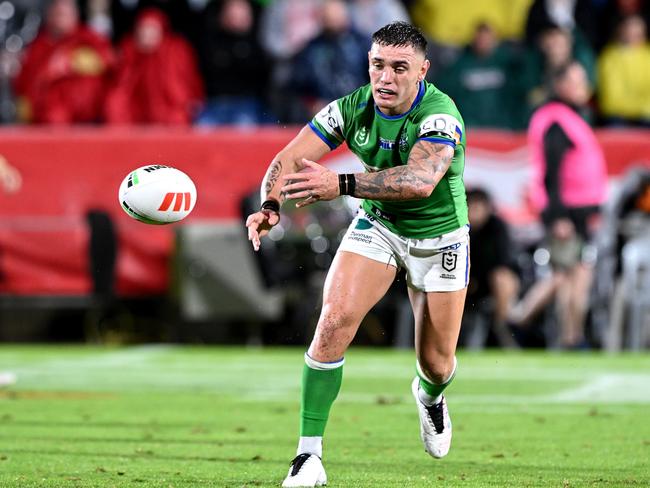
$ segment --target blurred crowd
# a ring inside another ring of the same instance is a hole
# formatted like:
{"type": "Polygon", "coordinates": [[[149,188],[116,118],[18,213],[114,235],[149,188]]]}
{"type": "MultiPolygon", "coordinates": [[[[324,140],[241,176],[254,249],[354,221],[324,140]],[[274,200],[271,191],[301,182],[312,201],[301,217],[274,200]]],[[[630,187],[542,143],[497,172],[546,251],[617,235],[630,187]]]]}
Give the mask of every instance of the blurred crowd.
{"type": "Polygon", "coordinates": [[[0,121],[4,123],[75,123],[213,125],[245,125],[304,122],[323,105],[367,82],[367,53],[372,32],[392,20],[408,20],[419,26],[430,40],[431,67],[427,78],[454,98],[468,126],[524,130],[534,110],[550,96],[550,76],[556,68],[575,60],[585,69],[594,95],[584,113],[599,125],[647,126],[650,122],[650,47],[647,36],[650,2],[641,0],[368,0],[5,0],[0,2],[0,121]]]}
{"type": "MultiPolygon", "coordinates": [[[[490,194],[482,188],[468,188],[468,203],[473,245],[471,276],[461,343],[471,348],[492,345],[511,347],[528,346],[638,348],[650,344],[650,169],[646,166],[630,172],[616,194],[606,197],[607,176],[604,158],[591,126],[650,127],[650,46],[647,35],[650,0],[329,0],[0,0],[0,123],[8,124],[161,124],[180,126],[257,126],[263,124],[303,124],[329,102],[368,82],[367,57],[372,32],[394,20],[408,20],[419,26],[429,39],[430,80],[453,98],[469,127],[527,130],[533,172],[531,200],[544,228],[541,239],[531,243],[513,241],[507,223],[497,213],[490,194]]],[[[304,291],[305,272],[318,276],[328,267],[345,223],[329,220],[316,205],[309,218],[287,215],[282,222],[315,222],[330,232],[305,239],[272,239],[261,254],[262,267],[290,262],[288,269],[302,269],[297,276],[285,275],[285,268],[264,272],[304,291]],[[295,267],[296,256],[303,256],[304,264],[295,267]]],[[[20,187],[20,174],[0,156],[0,190],[13,191],[20,187]]],[[[296,323],[306,323],[318,300],[319,286],[295,310],[296,323]]],[[[331,215],[350,217],[338,207],[331,215]]]]}

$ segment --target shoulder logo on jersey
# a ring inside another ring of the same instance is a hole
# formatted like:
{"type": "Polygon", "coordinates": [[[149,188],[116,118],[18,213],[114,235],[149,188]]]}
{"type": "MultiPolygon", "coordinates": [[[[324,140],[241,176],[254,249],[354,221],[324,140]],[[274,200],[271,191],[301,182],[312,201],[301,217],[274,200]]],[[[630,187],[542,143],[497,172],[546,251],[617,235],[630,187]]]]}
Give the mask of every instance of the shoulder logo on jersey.
{"type": "Polygon", "coordinates": [[[357,145],[362,146],[366,145],[369,141],[369,132],[367,128],[365,127],[360,127],[356,132],[354,136],[354,141],[357,145]]]}
{"type": "Polygon", "coordinates": [[[340,140],[343,138],[343,119],[337,104],[336,101],[329,104],[316,114],[314,118],[329,134],[340,140]]]}
{"type": "Polygon", "coordinates": [[[448,138],[453,140],[458,144],[462,137],[462,128],[460,122],[454,117],[448,114],[437,114],[426,117],[420,125],[418,132],[418,137],[436,136],[436,135],[448,138]]]}

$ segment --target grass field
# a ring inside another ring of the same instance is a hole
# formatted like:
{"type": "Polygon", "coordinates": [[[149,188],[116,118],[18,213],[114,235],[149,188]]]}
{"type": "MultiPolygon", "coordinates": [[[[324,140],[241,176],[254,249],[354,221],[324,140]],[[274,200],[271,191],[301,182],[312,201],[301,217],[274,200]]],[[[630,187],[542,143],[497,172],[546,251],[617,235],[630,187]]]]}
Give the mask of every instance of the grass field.
{"type": "MultiPolygon", "coordinates": [[[[4,346],[0,346],[0,371],[15,371],[18,383],[0,390],[0,487],[238,487],[279,486],[295,450],[302,349],[243,349],[203,347],[146,346],[126,348],[97,348],[77,346],[4,346]]],[[[415,369],[412,352],[385,350],[353,349],[348,352],[342,392],[332,411],[325,444],[324,462],[332,487],[513,487],[650,486],[650,354],[610,356],[593,353],[459,353],[459,374],[447,394],[455,430],[451,453],[441,461],[427,457],[419,441],[417,414],[408,388],[415,369]]]]}

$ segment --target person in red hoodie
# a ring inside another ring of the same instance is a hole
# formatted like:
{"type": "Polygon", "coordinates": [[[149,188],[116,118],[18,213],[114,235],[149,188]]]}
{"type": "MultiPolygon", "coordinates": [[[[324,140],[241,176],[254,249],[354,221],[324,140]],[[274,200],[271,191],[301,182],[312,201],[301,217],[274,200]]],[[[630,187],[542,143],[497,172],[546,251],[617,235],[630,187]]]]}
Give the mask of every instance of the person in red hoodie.
{"type": "Polygon", "coordinates": [[[159,9],[147,8],[141,12],[136,20],[133,33],[127,36],[121,44],[115,83],[106,100],[106,122],[117,124],[135,124],[152,123],[186,125],[190,124],[204,100],[204,89],[194,51],[188,42],[171,31],[168,19],[159,9]]]}
{"type": "Polygon", "coordinates": [[[80,23],[78,8],[74,0],[53,0],[46,12],[45,22],[36,38],[27,48],[20,72],[15,80],[14,89],[18,97],[19,119],[25,122],[70,124],[75,123],[91,123],[100,121],[103,110],[104,99],[114,57],[110,42],[80,23]]]}

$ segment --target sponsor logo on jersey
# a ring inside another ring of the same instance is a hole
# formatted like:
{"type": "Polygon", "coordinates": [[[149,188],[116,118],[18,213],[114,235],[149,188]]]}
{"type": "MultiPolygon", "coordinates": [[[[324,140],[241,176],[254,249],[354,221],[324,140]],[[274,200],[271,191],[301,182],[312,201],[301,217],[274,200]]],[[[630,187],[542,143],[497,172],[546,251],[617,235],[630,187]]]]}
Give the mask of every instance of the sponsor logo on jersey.
{"type": "Polygon", "coordinates": [[[454,280],[456,279],[456,275],[444,273],[442,273],[441,275],[440,273],[440,278],[445,279],[450,279],[454,280]]]}
{"type": "Polygon", "coordinates": [[[456,268],[458,256],[455,252],[443,252],[442,255],[442,266],[445,271],[450,272],[456,268]]]}
{"type": "Polygon", "coordinates": [[[353,231],[349,233],[348,239],[356,241],[361,242],[365,244],[370,244],[372,241],[372,235],[353,231]]]}
{"type": "Polygon", "coordinates": [[[439,250],[442,252],[454,250],[457,250],[461,245],[461,243],[456,243],[445,247],[439,250]]]}
{"type": "Polygon", "coordinates": [[[459,143],[462,136],[462,131],[460,123],[456,118],[448,114],[435,114],[427,117],[420,125],[418,133],[418,137],[422,137],[439,135],[453,140],[459,143]]]}
{"type": "Polygon", "coordinates": [[[365,127],[360,127],[356,132],[354,136],[354,140],[357,145],[362,146],[366,145],[369,141],[369,132],[367,128],[365,127]]]}
{"type": "Polygon", "coordinates": [[[391,150],[393,149],[395,145],[395,141],[386,139],[381,137],[380,136],[379,145],[380,149],[387,150],[391,150]]]}

